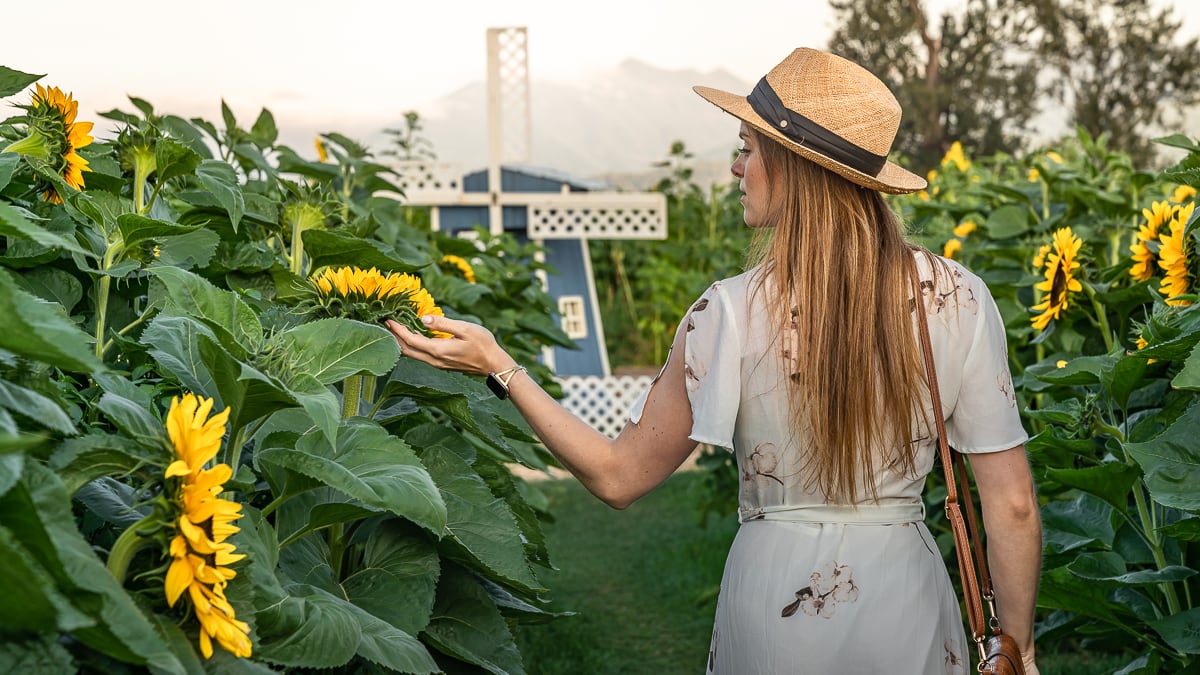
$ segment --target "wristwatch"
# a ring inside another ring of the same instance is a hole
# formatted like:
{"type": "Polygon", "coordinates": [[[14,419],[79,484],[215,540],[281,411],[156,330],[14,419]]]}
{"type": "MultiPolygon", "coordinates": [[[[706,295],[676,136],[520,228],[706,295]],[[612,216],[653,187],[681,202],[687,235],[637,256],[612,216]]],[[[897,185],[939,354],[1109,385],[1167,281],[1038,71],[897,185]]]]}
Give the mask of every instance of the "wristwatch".
{"type": "Polygon", "coordinates": [[[486,379],[486,383],[490,390],[501,400],[507,399],[509,395],[509,384],[517,372],[527,372],[526,366],[516,365],[508,369],[498,372],[490,372],[486,379]]]}

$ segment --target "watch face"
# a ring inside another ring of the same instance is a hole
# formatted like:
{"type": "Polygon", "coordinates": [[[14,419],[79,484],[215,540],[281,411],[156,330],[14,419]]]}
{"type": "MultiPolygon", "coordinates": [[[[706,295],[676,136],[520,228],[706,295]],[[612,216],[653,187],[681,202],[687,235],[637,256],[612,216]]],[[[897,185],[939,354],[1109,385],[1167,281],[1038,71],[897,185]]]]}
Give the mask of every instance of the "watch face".
{"type": "Polygon", "coordinates": [[[494,373],[489,373],[486,379],[486,383],[490,390],[500,399],[506,399],[508,396],[508,391],[502,382],[501,383],[494,373]]]}

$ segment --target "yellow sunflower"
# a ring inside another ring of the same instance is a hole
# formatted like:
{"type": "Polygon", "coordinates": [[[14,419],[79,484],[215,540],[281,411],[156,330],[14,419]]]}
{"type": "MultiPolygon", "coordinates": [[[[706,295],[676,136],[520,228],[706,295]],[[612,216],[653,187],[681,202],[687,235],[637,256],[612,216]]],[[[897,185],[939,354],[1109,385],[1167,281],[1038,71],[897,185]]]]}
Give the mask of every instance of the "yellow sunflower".
{"type": "Polygon", "coordinates": [[[1074,274],[1081,266],[1077,259],[1083,240],[1074,235],[1069,227],[1063,227],[1054,233],[1052,252],[1048,253],[1045,263],[1045,280],[1035,285],[1036,289],[1047,293],[1044,300],[1031,309],[1042,313],[1031,318],[1031,323],[1036,330],[1044,330],[1051,320],[1057,320],[1068,307],[1071,292],[1081,292],[1082,286],[1078,279],[1074,278],[1074,274]]]}
{"type": "Polygon", "coordinates": [[[956,238],[948,240],[944,245],[943,252],[943,257],[950,259],[953,259],[955,254],[961,250],[963,246],[962,241],[956,238]]]}
{"type": "Polygon", "coordinates": [[[319,135],[314,138],[314,144],[319,161],[323,163],[327,162],[328,158],[328,154],[324,143],[319,135]]]}
{"type": "Polygon", "coordinates": [[[1196,189],[1194,187],[1187,185],[1179,185],[1174,191],[1170,201],[1180,204],[1195,197],[1197,193],[1196,189]]]}
{"type": "Polygon", "coordinates": [[[392,318],[414,330],[435,337],[450,337],[450,334],[426,330],[418,319],[426,315],[442,316],[443,312],[417,276],[405,273],[383,273],[373,267],[366,271],[356,267],[323,268],[309,279],[315,294],[310,312],[320,316],[340,316],[370,323],[379,323],[388,318],[392,318]]]}
{"type": "Polygon", "coordinates": [[[169,437],[177,457],[167,468],[168,491],[178,515],[173,521],[175,531],[168,549],[171,560],[164,584],[164,591],[168,604],[174,608],[186,590],[193,611],[200,624],[199,646],[206,659],[212,657],[214,640],[233,655],[244,658],[252,656],[249,624],[236,619],[235,611],[225,596],[225,586],[237,573],[228,566],[244,558],[226,538],[240,530],[231,523],[242,517],[240,504],[220,497],[224,484],[232,475],[232,468],[224,463],[205,468],[218,452],[225,432],[229,408],[210,416],[214,400],[189,394],[172,400],[166,424],[169,437]]]}
{"type": "MultiPolygon", "coordinates": [[[[78,103],[73,100],[71,93],[64,94],[58,87],[45,88],[37,84],[29,106],[22,106],[27,111],[28,135],[4,148],[1,152],[15,152],[35,161],[39,161],[62,177],[67,184],[78,191],[84,187],[83,171],[91,171],[87,162],[75,151],[92,143],[93,122],[76,122],[78,103]]],[[[62,203],[62,197],[53,185],[46,184],[42,186],[42,199],[54,203],[62,203]]]]}
{"type": "Polygon", "coordinates": [[[1154,242],[1158,239],[1161,226],[1171,220],[1179,208],[1164,201],[1152,203],[1151,208],[1143,209],[1142,213],[1146,220],[1135,235],[1134,243],[1129,247],[1135,264],[1130,268],[1130,274],[1136,281],[1147,281],[1154,275],[1155,257],[1155,252],[1146,242],[1154,242]]]}
{"type": "Polygon", "coordinates": [[[1051,245],[1047,244],[1040,247],[1037,253],[1032,260],[1033,267],[1040,270],[1045,264],[1046,257],[1051,251],[1051,245]]]}
{"type": "Polygon", "coordinates": [[[953,229],[953,234],[959,238],[964,238],[966,237],[977,229],[977,224],[971,220],[965,220],[953,229]]]}
{"type": "Polygon", "coordinates": [[[449,267],[457,269],[464,279],[470,283],[476,283],[476,278],[473,269],[467,260],[459,256],[450,254],[447,254],[442,257],[440,262],[442,266],[449,267]]]}
{"type": "Polygon", "coordinates": [[[965,157],[962,145],[960,141],[954,141],[951,146],[942,159],[940,164],[944,167],[953,164],[961,172],[965,172],[970,167],[970,163],[965,157]]]}
{"type": "Polygon", "coordinates": [[[1158,265],[1165,273],[1159,290],[1167,299],[1167,305],[1183,306],[1191,302],[1179,297],[1189,292],[1189,274],[1188,267],[1190,250],[1185,234],[1186,226],[1195,208],[1193,203],[1177,210],[1169,225],[1169,232],[1160,234],[1159,239],[1160,245],[1158,265]]]}

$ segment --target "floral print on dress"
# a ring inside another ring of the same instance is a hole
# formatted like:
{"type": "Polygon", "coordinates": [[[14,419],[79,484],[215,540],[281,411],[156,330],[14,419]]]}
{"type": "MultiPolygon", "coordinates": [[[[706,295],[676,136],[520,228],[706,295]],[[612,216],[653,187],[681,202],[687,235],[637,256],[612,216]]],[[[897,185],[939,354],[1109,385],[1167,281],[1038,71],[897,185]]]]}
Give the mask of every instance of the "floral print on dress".
{"type": "MultiPolygon", "coordinates": [[[[968,284],[961,269],[950,267],[949,271],[953,285],[951,289],[946,291],[939,291],[932,280],[922,279],[919,284],[925,304],[931,314],[945,317],[942,313],[952,302],[958,310],[967,309],[973,316],[979,312],[979,303],[973,288],[968,284]]],[[[915,309],[915,305],[910,302],[910,311],[915,309]]]]}
{"type": "Polygon", "coordinates": [[[965,671],[962,658],[953,650],[955,646],[951,640],[945,640],[944,645],[945,656],[944,659],[946,675],[962,675],[965,671]]]}
{"type": "Polygon", "coordinates": [[[795,592],[795,600],[784,607],[780,615],[785,618],[793,616],[798,610],[809,616],[817,616],[827,619],[832,618],[838,603],[847,604],[855,602],[859,596],[859,589],[853,579],[851,568],[847,565],[840,565],[835,561],[829,561],[810,575],[810,585],[795,592]]]}
{"type": "Polygon", "coordinates": [[[1015,407],[1017,402],[1011,374],[1007,366],[1007,360],[1001,356],[998,360],[998,365],[996,369],[996,383],[999,389],[1005,397],[1010,408],[1015,407]]]}

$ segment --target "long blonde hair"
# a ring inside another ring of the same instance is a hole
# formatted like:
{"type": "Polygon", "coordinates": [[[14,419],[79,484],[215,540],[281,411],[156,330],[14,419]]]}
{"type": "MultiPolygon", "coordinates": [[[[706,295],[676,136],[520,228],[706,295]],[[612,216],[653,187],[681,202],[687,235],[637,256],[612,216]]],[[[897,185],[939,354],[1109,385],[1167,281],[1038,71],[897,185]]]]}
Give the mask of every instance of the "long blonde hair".
{"type": "Polygon", "coordinates": [[[750,263],[764,266],[755,293],[767,293],[772,339],[785,352],[781,362],[790,369],[788,400],[795,430],[805,447],[806,470],[832,503],[854,503],[865,496],[877,501],[874,476],[881,469],[915,475],[916,436],[921,430],[916,416],[923,416],[924,368],[913,327],[910,299],[913,248],[905,239],[901,223],[881,193],[859,186],[803,158],[756,131],[769,183],[769,227],[758,230],[750,263]]]}

